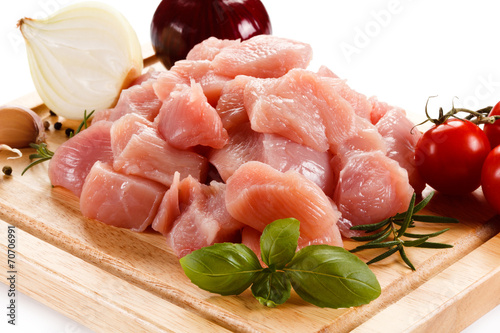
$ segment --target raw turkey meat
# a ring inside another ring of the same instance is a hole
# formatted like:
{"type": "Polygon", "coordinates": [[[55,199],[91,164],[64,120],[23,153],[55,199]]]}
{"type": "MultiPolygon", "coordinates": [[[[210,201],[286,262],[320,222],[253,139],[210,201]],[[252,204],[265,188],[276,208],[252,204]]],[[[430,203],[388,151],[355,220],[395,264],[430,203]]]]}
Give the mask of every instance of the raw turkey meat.
{"type": "Polygon", "coordinates": [[[406,211],[412,196],[413,190],[408,181],[408,175],[405,169],[401,168],[397,162],[389,158],[383,153],[379,151],[372,152],[362,152],[351,155],[341,162],[342,165],[336,189],[333,198],[342,215],[338,223],[339,228],[343,236],[350,237],[360,234],[349,229],[352,225],[368,224],[379,222],[398,213],[406,211]]]}
{"type": "Polygon", "coordinates": [[[92,121],[96,122],[104,120],[111,121],[115,121],[125,115],[131,113],[138,114],[151,121],[153,121],[159,111],[161,106],[161,102],[156,95],[153,89],[153,83],[155,82],[157,74],[151,74],[151,77],[140,84],[134,85],[127,89],[123,90],[115,107],[111,109],[101,110],[97,112],[92,121]]]}
{"type": "Polygon", "coordinates": [[[295,171],[291,170],[283,173],[261,162],[251,161],[240,166],[233,175],[227,179],[226,200],[227,211],[237,220],[261,232],[263,231],[266,225],[278,219],[293,217],[301,222],[300,230],[303,237],[312,240],[323,236],[334,228],[340,215],[335,206],[331,201],[317,185],[295,171]]]}
{"type": "Polygon", "coordinates": [[[257,161],[265,163],[282,172],[290,170],[294,170],[301,174],[318,185],[327,195],[331,195],[335,186],[333,172],[331,168],[330,161],[332,157],[328,151],[324,152],[319,152],[308,147],[294,142],[284,137],[273,134],[265,134],[252,131],[249,123],[245,123],[231,130],[228,144],[221,149],[217,150],[213,150],[209,156],[209,160],[217,169],[224,182],[243,164],[250,161],[257,161]]]}
{"type": "Polygon", "coordinates": [[[319,151],[326,151],[330,149],[333,154],[337,153],[338,145],[350,137],[355,136],[355,128],[356,116],[351,105],[317,74],[303,69],[293,69],[281,78],[262,80],[253,80],[247,83],[244,94],[245,104],[253,130],[264,133],[273,133],[278,134],[319,151]]]}
{"type": "Polygon", "coordinates": [[[114,123],[111,129],[111,141],[114,158],[113,166],[115,170],[127,174],[139,176],[156,181],[166,186],[171,186],[174,174],[177,170],[183,177],[192,176],[199,180],[204,180],[206,175],[208,166],[206,158],[192,151],[180,150],[171,146],[164,140],[160,136],[154,124],[139,116],[134,114],[130,114],[123,117],[114,123]]]}
{"type": "Polygon", "coordinates": [[[176,255],[181,257],[197,249],[219,242],[242,242],[259,253],[259,236],[266,226],[277,219],[293,217],[301,221],[299,248],[312,244],[342,245],[342,237],[358,235],[349,229],[353,225],[374,223],[406,210],[413,192],[419,193],[425,185],[413,164],[415,145],[421,133],[415,130],[402,109],[356,91],[326,66],[321,66],[316,72],[306,69],[312,58],[311,45],[276,36],[260,35],[244,41],[209,38],[193,48],[185,60],[177,61],[171,69],[144,73],[127,89],[123,90],[114,108],[98,111],[90,127],[59,147],[49,166],[49,176],[54,186],[64,186],[79,196],[83,215],[115,226],[141,231],[151,224],[154,230],[164,235],[176,255]]]}
{"type": "Polygon", "coordinates": [[[369,120],[367,119],[356,116],[355,119],[355,124],[354,135],[346,139],[338,145],[337,152],[338,156],[344,157],[358,152],[379,151],[386,153],[387,149],[386,142],[375,126],[371,124],[369,120]]]}
{"type": "Polygon", "coordinates": [[[406,114],[404,110],[398,107],[396,107],[392,106],[385,102],[379,101],[377,97],[371,97],[370,96],[369,101],[372,105],[372,110],[370,115],[370,119],[373,124],[377,124],[378,122],[389,110],[396,109],[401,113],[404,115],[406,114]]]}
{"type": "Polygon", "coordinates": [[[163,101],[169,97],[178,84],[190,85],[192,80],[200,84],[205,95],[209,103],[215,107],[220,96],[224,84],[233,78],[216,73],[215,72],[211,62],[207,60],[199,60],[195,61],[189,60],[180,60],[175,63],[170,70],[163,72],[163,74],[159,76],[156,82],[153,86],[155,92],[159,99],[163,101]]]}
{"type": "Polygon", "coordinates": [[[151,80],[151,82],[152,82],[158,78],[159,76],[163,71],[157,70],[151,67],[147,70],[147,71],[142,74],[133,81],[132,82],[128,88],[133,87],[131,86],[139,85],[147,81],[151,80]]]}
{"type": "Polygon", "coordinates": [[[244,102],[244,90],[248,81],[255,79],[249,76],[239,75],[236,78],[226,83],[221,91],[221,95],[216,106],[216,110],[220,117],[225,129],[229,130],[234,127],[249,121],[244,102]]]}
{"type": "Polygon", "coordinates": [[[189,86],[183,85],[174,90],[164,102],[159,114],[156,120],[160,134],[172,146],[179,149],[187,149],[198,145],[207,146],[214,148],[221,148],[227,143],[228,135],[216,110],[209,104],[200,84],[194,82],[194,79],[189,86]]]}
{"type": "Polygon", "coordinates": [[[268,78],[279,77],[285,74],[290,70],[294,68],[306,68],[312,58],[312,49],[310,45],[292,40],[277,37],[270,35],[259,35],[231,46],[225,47],[216,55],[212,61],[212,65],[216,73],[222,75],[233,78],[239,75],[245,75],[262,78],[268,78]]]}
{"type": "Polygon", "coordinates": [[[325,82],[332,85],[336,92],[347,101],[351,104],[355,113],[359,116],[370,120],[371,113],[372,109],[372,105],[366,96],[350,88],[346,81],[342,79],[338,78],[329,78],[324,78],[325,82]]]}
{"type": "Polygon", "coordinates": [[[387,148],[387,156],[398,162],[400,166],[408,171],[409,181],[416,193],[421,193],[427,184],[424,181],[416,168],[414,156],[415,147],[422,134],[408,118],[404,114],[399,108],[394,108],[385,113],[377,123],[376,128],[385,140],[387,148]]]}
{"type": "Polygon", "coordinates": [[[340,77],[331,70],[331,69],[324,65],[321,65],[316,73],[322,77],[337,78],[339,78],[340,77]]]}
{"type": "Polygon", "coordinates": [[[155,216],[160,203],[166,190],[164,186],[155,182],[145,179],[141,177],[124,175],[116,172],[108,164],[100,162],[96,162],[93,166],[88,175],[83,186],[80,201],[80,208],[83,215],[89,218],[95,219],[110,225],[123,228],[128,228],[134,231],[143,231],[151,224],[155,216]]]}
{"type": "Polygon", "coordinates": [[[50,161],[48,173],[51,182],[53,186],[60,186],[72,191],[75,195],[80,196],[84,181],[93,165],[96,161],[100,161],[108,163],[112,163],[113,159],[113,153],[111,147],[111,137],[110,133],[112,122],[102,121],[89,126],[91,127],[82,131],[65,142],[55,151],[54,155],[50,161]]]}
{"type": "Polygon", "coordinates": [[[161,232],[166,235],[173,250],[178,257],[182,257],[197,249],[217,243],[224,242],[240,242],[240,230],[245,226],[230,216],[226,208],[225,201],[226,184],[213,182],[208,185],[201,184],[190,176],[177,183],[168,190],[162,203],[159,215],[153,224],[153,229],[161,232]]]}
{"type": "Polygon", "coordinates": [[[180,208],[179,195],[180,172],[175,172],[171,186],[165,194],[160,205],[156,216],[152,223],[152,228],[157,231],[165,235],[166,235],[170,232],[172,227],[175,220],[181,213],[180,208]]]}
{"type": "Polygon", "coordinates": [[[215,37],[209,37],[209,38],[194,46],[189,52],[186,57],[187,60],[213,60],[216,55],[220,53],[223,48],[240,44],[240,39],[234,40],[222,39],[222,40],[215,37]]]}

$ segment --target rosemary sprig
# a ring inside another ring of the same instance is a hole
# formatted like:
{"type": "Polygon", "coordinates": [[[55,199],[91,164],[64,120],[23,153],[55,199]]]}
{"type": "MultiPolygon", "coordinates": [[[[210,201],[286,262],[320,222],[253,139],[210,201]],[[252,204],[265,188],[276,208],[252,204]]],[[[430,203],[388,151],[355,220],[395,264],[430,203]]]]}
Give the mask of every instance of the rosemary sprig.
{"type": "Polygon", "coordinates": [[[84,110],[84,117],[81,123],[75,132],[74,132],[69,136],[70,138],[77,134],[82,130],[88,128],[88,124],[87,123],[91,116],[94,114],[95,110],[91,111],[87,116],[87,112],[88,111],[84,110]]]}
{"type": "MultiPolygon", "coordinates": [[[[30,147],[36,150],[36,154],[30,154],[29,159],[33,161],[22,171],[21,175],[25,175],[23,174],[32,167],[43,162],[50,160],[54,156],[54,152],[49,150],[46,143],[36,144],[31,142],[30,147]]],[[[74,132],[69,136],[70,138],[77,134],[84,129],[89,128],[87,123],[90,118],[93,114],[95,110],[94,110],[88,114],[86,110],[84,112],[84,117],[81,123],[75,132],[74,132]]]]}
{"type": "Polygon", "coordinates": [[[442,243],[428,242],[429,239],[440,235],[450,229],[448,228],[435,232],[424,234],[407,232],[408,229],[416,227],[415,221],[426,223],[458,223],[459,221],[454,218],[429,215],[422,215],[416,214],[421,210],[429,203],[435,192],[431,192],[430,194],[417,204],[415,204],[416,198],[414,193],[412,197],[408,209],[405,213],[400,213],[377,223],[365,225],[359,225],[351,227],[351,230],[361,230],[373,234],[351,238],[358,241],[368,241],[368,242],[353,249],[349,252],[357,252],[365,249],[388,248],[387,251],[367,262],[369,264],[379,261],[388,257],[398,251],[403,261],[413,270],[415,270],[414,266],[411,262],[406,253],[405,248],[415,247],[439,249],[444,248],[451,248],[453,245],[442,243]]]}
{"type": "Polygon", "coordinates": [[[21,175],[24,175],[25,172],[32,167],[38,164],[46,161],[51,159],[53,157],[54,153],[48,149],[46,143],[36,144],[31,142],[30,147],[36,149],[37,153],[33,154],[30,154],[29,157],[32,162],[22,171],[21,175]]]}

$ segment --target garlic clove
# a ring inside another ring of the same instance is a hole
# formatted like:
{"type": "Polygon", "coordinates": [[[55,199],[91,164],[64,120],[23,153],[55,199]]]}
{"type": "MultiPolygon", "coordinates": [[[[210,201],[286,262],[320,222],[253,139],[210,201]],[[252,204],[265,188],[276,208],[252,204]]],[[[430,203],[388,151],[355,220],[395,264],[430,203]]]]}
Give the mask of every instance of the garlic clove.
{"type": "Polygon", "coordinates": [[[19,106],[6,106],[0,106],[0,145],[6,145],[13,148],[20,148],[29,147],[29,143],[39,143],[44,141],[46,136],[43,123],[40,117],[36,113],[29,109],[19,106]]]}
{"type": "Polygon", "coordinates": [[[5,144],[0,144],[0,151],[4,150],[16,154],[17,156],[12,157],[7,157],[7,159],[15,159],[20,158],[22,157],[22,153],[19,149],[15,148],[13,148],[5,144]]]}
{"type": "Polygon", "coordinates": [[[136,34],[123,15],[110,6],[96,2],[83,2],[65,7],[47,18],[39,20],[26,18],[20,20],[18,24],[25,39],[32,78],[38,93],[46,105],[60,116],[69,119],[82,120],[85,111],[99,110],[114,107],[122,89],[126,87],[141,74],[143,67],[141,48],[136,34]]]}

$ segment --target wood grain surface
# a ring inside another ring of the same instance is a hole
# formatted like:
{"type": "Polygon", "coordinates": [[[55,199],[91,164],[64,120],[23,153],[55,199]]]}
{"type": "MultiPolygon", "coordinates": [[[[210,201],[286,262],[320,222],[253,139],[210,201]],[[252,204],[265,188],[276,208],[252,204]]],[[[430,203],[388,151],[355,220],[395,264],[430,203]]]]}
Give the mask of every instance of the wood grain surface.
{"type": "MultiPolygon", "coordinates": [[[[21,159],[7,160],[12,154],[0,151],[0,163],[13,166],[13,175],[0,177],[0,228],[5,231],[8,225],[15,225],[18,234],[19,288],[25,293],[98,332],[122,331],[127,332],[213,332],[229,330],[243,332],[349,332],[377,332],[428,331],[437,327],[444,331],[460,330],[500,303],[500,218],[488,207],[480,190],[468,196],[450,197],[437,194],[426,210],[427,214],[455,217],[461,221],[435,240],[453,244],[454,248],[438,250],[413,248],[407,253],[418,270],[411,272],[396,255],[370,266],[379,280],[383,289],[381,296],[370,304],[350,309],[326,309],[313,306],[303,301],[294,292],[287,303],[277,308],[262,307],[248,290],[238,296],[220,296],[200,290],[188,280],[162,235],[151,230],[140,233],[108,226],[98,221],[85,218],[80,214],[78,198],[68,191],[51,185],[47,173],[48,163],[39,164],[22,176],[21,172],[29,162],[28,156],[34,150],[25,148],[21,159]]],[[[14,101],[19,105],[29,107],[51,122],[57,121],[41,103],[37,94],[14,101]]],[[[61,132],[50,128],[47,144],[54,151],[65,139],[64,128],[78,126],[73,122],[65,121],[61,132]]],[[[2,270],[6,271],[6,237],[0,237],[0,259],[2,270]]],[[[368,250],[357,253],[365,262],[377,255],[381,250],[368,250]]],[[[419,226],[419,232],[436,231],[450,225],[419,226]]],[[[347,240],[344,246],[349,249],[359,245],[347,240]]],[[[154,58],[147,56],[147,65],[154,64],[154,58]]]]}

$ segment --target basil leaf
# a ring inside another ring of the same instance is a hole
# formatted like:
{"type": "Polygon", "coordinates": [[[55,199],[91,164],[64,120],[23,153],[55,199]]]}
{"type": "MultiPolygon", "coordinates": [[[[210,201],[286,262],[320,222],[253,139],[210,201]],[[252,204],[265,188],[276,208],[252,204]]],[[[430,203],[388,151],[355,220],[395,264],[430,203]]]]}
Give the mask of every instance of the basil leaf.
{"type": "Polygon", "coordinates": [[[358,257],[339,247],[324,245],[311,245],[299,251],[284,270],[289,278],[294,289],[301,298],[308,302],[321,307],[342,308],[357,306],[368,303],[378,297],[381,292],[380,284],[371,270],[358,257]]]}
{"type": "Polygon", "coordinates": [[[286,218],[277,220],[268,225],[264,230],[260,239],[261,255],[263,262],[269,266],[273,266],[277,269],[282,269],[292,259],[295,254],[300,234],[299,228],[300,222],[293,218],[286,218]]]}
{"type": "Polygon", "coordinates": [[[202,289],[223,295],[235,295],[239,294],[248,288],[255,279],[257,274],[263,270],[255,253],[243,244],[219,243],[196,250],[180,259],[180,263],[185,273],[192,282],[202,289]]]}
{"type": "Polygon", "coordinates": [[[261,304],[269,307],[273,307],[285,303],[289,299],[291,291],[291,285],[289,279],[283,271],[273,272],[267,269],[265,269],[257,278],[252,286],[251,291],[254,296],[261,304]]]}

